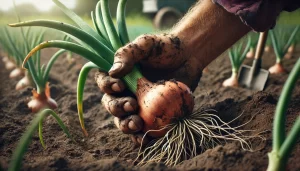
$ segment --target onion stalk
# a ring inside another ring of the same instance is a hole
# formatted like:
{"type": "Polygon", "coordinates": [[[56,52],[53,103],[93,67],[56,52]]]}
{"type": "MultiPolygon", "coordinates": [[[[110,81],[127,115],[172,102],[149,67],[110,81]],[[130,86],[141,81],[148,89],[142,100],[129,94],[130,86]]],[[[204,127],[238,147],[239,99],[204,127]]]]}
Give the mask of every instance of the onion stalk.
{"type": "MultiPolygon", "coordinates": [[[[156,161],[162,161],[169,165],[175,165],[181,161],[195,156],[200,145],[203,150],[209,147],[202,144],[210,144],[211,147],[221,140],[231,140],[240,142],[245,149],[250,149],[250,144],[242,138],[249,138],[241,134],[245,131],[235,130],[239,127],[233,128],[223,121],[215,114],[192,112],[194,105],[194,99],[188,86],[176,80],[172,80],[155,83],[148,81],[141,73],[138,67],[134,66],[133,70],[128,74],[122,78],[129,90],[135,94],[139,105],[139,114],[144,122],[144,127],[143,131],[150,137],[157,138],[156,142],[167,142],[169,145],[162,148],[158,145],[153,146],[149,145],[147,149],[153,152],[151,156],[156,158],[156,161]],[[178,138],[192,143],[189,146],[175,145],[179,143],[178,138]],[[180,150],[182,155],[173,158],[180,150]]],[[[62,31],[71,37],[75,42],[57,40],[53,40],[42,43],[34,48],[26,57],[25,61],[31,59],[31,56],[42,49],[54,47],[68,50],[78,54],[90,61],[82,69],[79,75],[77,89],[77,104],[79,120],[84,134],[88,135],[84,124],[83,113],[83,94],[84,86],[88,72],[94,68],[107,72],[110,70],[114,62],[114,55],[117,50],[129,42],[125,18],[125,10],[126,0],[119,0],[117,16],[118,30],[112,21],[108,5],[108,0],[101,0],[96,6],[95,14],[92,11],[92,16],[94,28],[91,27],[72,11],[67,8],[58,0],[53,0],[69,18],[73,20],[76,26],[57,21],[45,20],[36,20],[12,24],[9,25],[13,27],[35,26],[39,26],[51,28],[62,31]]],[[[144,156],[144,160],[140,163],[145,163],[145,160],[152,162],[144,152],[139,152],[140,156],[144,156]]],[[[134,46],[129,46],[130,50],[134,50],[134,46]]]]}
{"type": "MultiPolygon", "coordinates": [[[[40,52],[34,54],[33,58],[27,59],[25,58],[22,64],[22,68],[26,69],[29,74],[25,76],[30,75],[30,79],[22,80],[26,83],[27,80],[32,80],[35,86],[35,89],[31,91],[33,95],[31,101],[29,101],[27,105],[31,109],[34,114],[45,108],[53,109],[57,108],[57,104],[55,100],[51,98],[50,94],[50,90],[48,80],[50,72],[54,63],[61,54],[65,52],[65,50],[60,50],[54,54],[50,59],[47,65],[41,65],[40,52]]],[[[44,39],[45,31],[43,30],[35,30],[33,31],[28,29],[25,35],[24,28],[21,28],[21,35],[23,42],[25,51],[23,52],[27,53],[37,44],[41,43],[44,39]]],[[[18,14],[14,1],[13,1],[16,14],[19,23],[21,20],[18,14]]],[[[20,51],[18,52],[22,55],[23,53],[20,51]]]]}
{"type": "Polygon", "coordinates": [[[247,54],[246,55],[247,58],[254,58],[255,52],[256,47],[258,42],[258,33],[252,32],[250,33],[249,34],[250,38],[251,36],[251,41],[249,50],[247,54]]]}
{"type": "Polygon", "coordinates": [[[12,156],[12,158],[9,165],[9,171],[13,171],[20,170],[22,161],[22,159],[25,153],[28,146],[32,139],[32,137],[37,130],[38,129],[39,130],[39,134],[40,140],[44,148],[46,147],[44,141],[42,137],[42,125],[44,118],[50,115],[54,117],[59,125],[67,136],[67,137],[72,139],[72,138],[67,128],[64,124],[62,120],[60,118],[54,111],[49,109],[46,109],[39,112],[32,121],[23,135],[19,141],[19,143],[12,156]]]}
{"type": "Polygon", "coordinates": [[[276,57],[276,62],[273,66],[269,68],[269,72],[272,74],[276,74],[285,73],[286,71],[282,64],[282,61],[284,57],[288,52],[289,47],[292,45],[296,38],[296,35],[300,28],[300,26],[296,26],[290,31],[285,28],[279,28],[276,30],[270,30],[270,35],[274,50],[276,57]]]}
{"type": "Polygon", "coordinates": [[[300,77],[300,57],[290,74],[283,88],[281,95],[277,104],[274,118],[273,129],[273,146],[272,150],[268,155],[269,159],[269,163],[267,171],[278,171],[285,170],[289,156],[292,151],[293,147],[297,144],[297,141],[300,137],[300,115],[296,120],[289,133],[286,137],[285,132],[285,125],[287,108],[289,103],[291,99],[293,89],[296,85],[297,81],[300,77]]]}
{"type": "Polygon", "coordinates": [[[238,72],[245,58],[247,53],[249,50],[251,46],[251,38],[249,35],[247,41],[243,40],[240,42],[239,42],[228,50],[228,52],[232,67],[232,73],[231,77],[225,80],[222,85],[225,87],[237,87],[238,85],[238,72]],[[243,52],[242,50],[243,48],[243,52]]]}
{"type": "MultiPolygon", "coordinates": [[[[16,32],[13,32],[13,33],[5,27],[2,27],[0,30],[0,36],[1,46],[6,53],[8,55],[2,59],[4,59],[3,61],[5,65],[5,68],[12,71],[10,75],[10,78],[15,78],[21,76],[22,76],[23,73],[18,70],[19,67],[22,61],[22,58],[21,58],[19,53],[16,51],[15,50],[18,45],[21,45],[22,41],[18,41],[17,38],[21,35],[16,32]],[[15,72],[18,71],[18,73],[15,72]]],[[[20,48],[22,49],[22,45],[20,48]]]]}

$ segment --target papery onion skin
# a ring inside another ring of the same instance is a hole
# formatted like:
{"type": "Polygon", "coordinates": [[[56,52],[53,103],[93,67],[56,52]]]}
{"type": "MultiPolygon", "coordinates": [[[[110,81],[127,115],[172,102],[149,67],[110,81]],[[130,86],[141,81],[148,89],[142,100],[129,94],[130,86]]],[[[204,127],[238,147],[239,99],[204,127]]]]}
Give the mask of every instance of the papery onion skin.
{"type": "Polygon", "coordinates": [[[146,133],[148,131],[147,135],[157,138],[164,136],[168,129],[160,130],[166,126],[179,120],[192,113],[194,105],[194,98],[188,86],[178,81],[164,81],[160,83],[153,83],[144,78],[140,78],[138,81],[138,86],[136,95],[139,106],[139,115],[144,121],[144,127],[143,131],[146,133]],[[156,131],[149,131],[154,130],[156,131]]]}
{"type": "Polygon", "coordinates": [[[24,76],[24,71],[20,68],[16,68],[10,72],[9,78],[16,78],[24,76]]]}
{"type": "Polygon", "coordinates": [[[32,80],[30,79],[28,75],[24,75],[26,76],[22,78],[16,85],[15,89],[17,90],[21,90],[27,87],[34,86],[32,84],[32,80]]]}
{"type": "Polygon", "coordinates": [[[34,90],[32,90],[33,96],[32,95],[32,100],[27,103],[28,107],[33,111],[31,112],[36,113],[45,108],[55,109],[58,106],[55,100],[50,97],[50,90],[48,84],[47,82],[47,84],[44,92],[39,94],[34,90]]]}
{"type": "Polygon", "coordinates": [[[284,68],[281,63],[276,63],[276,64],[269,68],[270,75],[271,74],[277,74],[286,73],[287,72],[284,68]]]}
{"type": "Polygon", "coordinates": [[[232,76],[224,81],[222,84],[223,87],[238,87],[239,86],[238,81],[237,74],[235,73],[236,74],[232,74],[232,76]]]}
{"type": "Polygon", "coordinates": [[[11,70],[15,68],[16,66],[14,63],[9,60],[5,63],[5,67],[7,70],[11,70]]]}

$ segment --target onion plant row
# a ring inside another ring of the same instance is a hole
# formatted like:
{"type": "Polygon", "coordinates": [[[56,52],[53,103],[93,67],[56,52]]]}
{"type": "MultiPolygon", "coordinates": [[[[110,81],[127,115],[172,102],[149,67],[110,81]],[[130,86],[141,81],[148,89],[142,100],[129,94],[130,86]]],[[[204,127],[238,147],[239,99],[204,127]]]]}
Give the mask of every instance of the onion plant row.
{"type": "MultiPolygon", "coordinates": [[[[200,149],[203,150],[210,148],[218,144],[223,140],[227,140],[238,141],[244,149],[250,150],[251,146],[247,140],[243,130],[237,130],[239,127],[230,127],[228,123],[223,122],[215,113],[210,111],[194,112],[193,114],[194,99],[188,86],[178,81],[165,81],[164,84],[158,83],[152,83],[143,76],[138,66],[135,66],[131,72],[122,78],[126,84],[128,89],[135,94],[139,105],[139,114],[144,122],[144,131],[146,135],[157,139],[147,146],[146,150],[141,150],[139,154],[141,165],[150,162],[157,162],[161,161],[168,165],[173,165],[177,164],[183,160],[194,157],[200,149]]],[[[94,27],[90,26],[86,23],[77,15],[66,7],[58,0],[53,0],[69,18],[74,21],[75,25],[49,20],[36,20],[23,22],[9,25],[13,27],[40,26],[59,30],[71,37],[74,41],[53,40],[42,43],[31,50],[25,59],[23,66],[29,65],[32,56],[41,49],[54,47],[68,50],[78,54],[90,61],[83,66],[79,75],[77,90],[77,104],[80,123],[84,134],[88,135],[83,118],[83,107],[82,103],[84,86],[88,72],[95,68],[107,73],[114,63],[114,55],[120,47],[124,46],[129,50],[134,50],[135,47],[129,41],[125,17],[125,8],[127,0],[119,0],[118,6],[116,14],[117,18],[117,26],[113,23],[109,9],[108,0],[100,0],[96,6],[95,11],[91,12],[94,27]]],[[[144,35],[143,39],[151,39],[144,35]]]]}
{"type": "Polygon", "coordinates": [[[72,138],[69,132],[69,131],[60,118],[53,110],[49,109],[44,109],[37,113],[35,117],[22,136],[17,147],[14,152],[9,166],[9,171],[15,171],[20,170],[22,162],[22,159],[32,139],[32,137],[37,130],[38,130],[40,140],[44,148],[45,146],[42,136],[42,125],[44,118],[50,115],[55,118],[57,122],[67,136],[68,138],[72,138]]]}
{"type": "MultiPolygon", "coordinates": [[[[18,53],[15,51],[15,47],[19,45],[21,45],[22,42],[17,39],[16,38],[21,35],[18,35],[17,33],[17,32],[12,33],[6,26],[2,26],[0,29],[0,43],[1,47],[5,54],[2,55],[4,55],[2,59],[5,64],[5,68],[9,70],[11,70],[15,68],[16,67],[15,71],[11,72],[10,77],[11,78],[17,77],[21,75],[21,69],[17,70],[19,71],[16,70],[21,64],[24,57],[20,57],[18,53]],[[13,36],[11,36],[12,34],[17,34],[17,35],[13,36]],[[11,74],[14,73],[16,74],[11,74]]],[[[20,46],[20,47],[21,52],[23,47],[24,49],[24,46],[20,46]]]]}
{"type": "MultiPolygon", "coordinates": [[[[32,123],[22,137],[16,150],[11,161],[9,170],[19,170],[21,165],[22,158],[31,139],[35,131],[38,127],[40,142],[45,149],[45,145],[42,134],[42,127],[43,119],[50,113],[57,121],[68,137],[71,137],[66,127],[60,118],[55,112],[49,109],[54,109],[58,106],[54,99],[51,98],[48,80],[50,72],[54,63],[60,55],[66,51],[62,49],[56,52],[50,59],[46,65],[42,65],[40,55],[42,54],[39,52],[25,62],[25,57],[35,45],[40,43],[44,41],[45,29],[38,29],[26,28],[28,29],[21,28],[17,30],[8,31],[5,27],[6,36],[7,44],[6,48],[18,66],[22,65],[22,67],[26,69],[27,74],[19,83],[21,82],[21,87],[31,86],[33,88],[32,93],[32,99],[28,102],[28,106],[36,116],[35,117],[32,123]],[[10,32],[15,32],[11,35],[10,32]],[[42,113],[36,114],[41,111],[42,113]],[[43,111],[43,109],[47,109],[43,111]]],[[[20,21],[20,18],[15,7],[16,14],[19,21],[20,21]]],[[[17,89],[19,89],[17,84],[17,89]]]]}
{"type": "Polygon", "coordinates": [[[242,64],[246,57],[247,53],[251,47],[251,43],[253,42],[251,36],[248,36],[247,39],[243,39],[230,48],[228,51],[229,56],[232,68],[232,72],[231,77],[224,81],[222,85],[225,87],[237,87],[238,85],[238,73],[242,64]]]}
{"type": "Polygon", "coordinates": [[[282,61],[285,55],[289,54],[287,53],[291,54],[296,43],[295,42],[298,35],[297,35],[299,31],[300,27],[300,26],[296,26],[296,27],[289,28],[289,29],[285,27],[280,27],[273,29],[275,30],[270,30],[270,36],[274,50],[276,57],[276,64],[269,68],[269,72],[272,74],[274,74],[285,73],[286,71],[283,66],[282,63],[282,61]]]}

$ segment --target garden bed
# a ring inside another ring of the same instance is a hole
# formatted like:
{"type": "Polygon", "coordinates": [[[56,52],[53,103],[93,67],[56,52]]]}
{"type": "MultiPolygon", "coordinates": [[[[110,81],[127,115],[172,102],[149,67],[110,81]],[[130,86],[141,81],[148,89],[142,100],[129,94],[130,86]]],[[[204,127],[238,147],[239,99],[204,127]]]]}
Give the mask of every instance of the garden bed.
{"type": "MultiPolygon", "coordinates": [[[[271,133],[273,117],[277,101],[288,74],[276,75],[271,75],[264,92],[257,92],[242,88],[222,88],[222,82],[231,75],[231,69],[229,59],[225,54],[209,65],[209,73],[204,73],[199,85],[194,94],[197,109],[215,109],[223,120],[228,121],[241,115],[231,126],[235,126],[252,121],[242,128],[254,130],[249,135],[255,135],[259,133],[264,137],[265,141],[258,139],[251,142],[255,152],[243,151],[238,143],[228,142],[208,150],[199,155],[172,168],[167,167],[162,164],[152,164],[138,168],[134,162],[137,155],[138,149],[134,147],[129,136],[121,133],[113,124],[113,117],[107,113],[100,103],[102,95],[94,80],[93,71],[90,75],[86,85],[84,103],[86,127],[89,133],[89,138],[84,137],[81,131],[77,114],[76,99],[76,93],[77,77],[81,66],[85,61],[75,56],[78,65],[68,66],[64,63],[56,63],[51,73],[50,84],[52,97],[59,103],[57,112],[69,129],[76,142],[74,143],[68,139],[57,124],[55,120],[49,117],[44,123],[44,138],[47,148],[44,150],[39,141],[37,133],[33,139],[23,161],[23,170],[240,170],[266,170],[268,162],[267,153],[271,151],[272,140],[271,133]]],[[[31,94],[31,88],[18,92],[14,90],[17,80],[8,79],[9,71],[5,70],[2,62],[0,62],[0,137],[0,165],[6,169],[13,152],[22,134],[34,116],[26,106],[28,98],[31,94]]],[[[300,81],[298,81],[287,114],[287,130],[289,130],[296,118],[300,113],[300,81]]],[[[300,170],[300,154],[300,145],[299,140],[288,163],[288,170],[300,170]]],[[[275,63],[274,53],[266,53],[263,57],[263,68],[268,68],[275,63]]],[[[289,72],[300,55],[299,47],[293,58],[289,60],[284,60],[283,64],[289,72]]],[[[45,50],[43,53],[44,57],[49,57],[55,50],[45,50]]],[[[251,60],[247,59],[246,63],[251,65],[251,60]]]]}

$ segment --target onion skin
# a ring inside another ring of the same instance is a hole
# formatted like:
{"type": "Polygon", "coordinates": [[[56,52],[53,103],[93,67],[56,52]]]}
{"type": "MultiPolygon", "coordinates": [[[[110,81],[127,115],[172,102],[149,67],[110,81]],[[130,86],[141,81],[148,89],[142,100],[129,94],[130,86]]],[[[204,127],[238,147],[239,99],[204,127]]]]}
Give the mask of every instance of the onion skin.
{"type": "Polygon", "coordinates": [[[289,59],[291,59],[293,55],[295,47],[295,45],[291,45],[288,49],[287,53],[285,54],[284,58],[289,59]]]}
{"type": "Polygon", "coordinates": [[[26,73],[25,75],[16,85],[15,89],[17,90],[21,90],[27,87],[33,86],[32,81],[26,73]]]}
{"type": "Polygon", "coordinates": [[[255,53],[254,48],[250,48],[249,52],[246,54],[246,58],[254,58],[255,53]]]}
{"type": "Polygon", "coordinates": [[[20,68],[14,68],[16,69],[12,70],[9,76],[9,78],[16,78],[24,76],[24,71],[20,68]]]}
{"type": "Polygon", "coordinates": [[[295,45],[293,43],[288,49],[288,53],[293,53],[295,48],[295,45]]]}
{"type": "Polygon", "coordinates": [[[238,87],[239,85],[238,86],[238,81],[237,74],[235,73],[233,74],[232,75],[232,76],[224,81],[222,84],[223,87],[238,87]]]}
{"type": "Polygon", "coordinates": [[[14,63],[9,60],[5,63],[5,67],[7,70],[11,70],[15,68],[16,67],[14,63]]]}
{"type": "Polygon", "coordinates": [[[271,46],[270,45],[266,45],[264,49],[264,51],[268,53],[269,52],[271,51],[271,46]]]}
{"type": "Polygon", "coordinates": [[[32,90],[32,94],[33,94],[32,100],[27,103],[28,107],[33,111],[31,112],[36,113],[45,108],[48,108],[53,109],[57,108],[57,104],[55,100],[50,97],[50,90],[48,84],[47,82],[45,90],[43,93],[39,94],[34,90],[32,90]]]}
{"type": "Polygon", "coordinates": [[[286,73],[287,72],[284,68],[281,63],[276,63],[276,64],[269,68],[269,72],[272,74],[277,74],[286,73]]]}
{"type": "Polygon", "coordinates": [[[6,56],[2,58],[2,61],[5,63],[10,59],[6,56]]]}
{"type": "Polygon", "coordinates": [[[140,107],[139,110],[139,115],[144,121],[144,127],[143,131],[145,132],[149,131],[149,132],[146,134],[152,137],[157,138],[164,136],[168,129],[161,129],[179,119],[191,114],[194,106],[194,98],[188,86],[180,82],[176,81],[166,81],[162,83],[153,83],[144,78],[140,78],[137,85],[138,85],[136,94],[138,103],[140,107]],[[155,130],[157,131],[150,131],[148,130],[155,130]]]}

